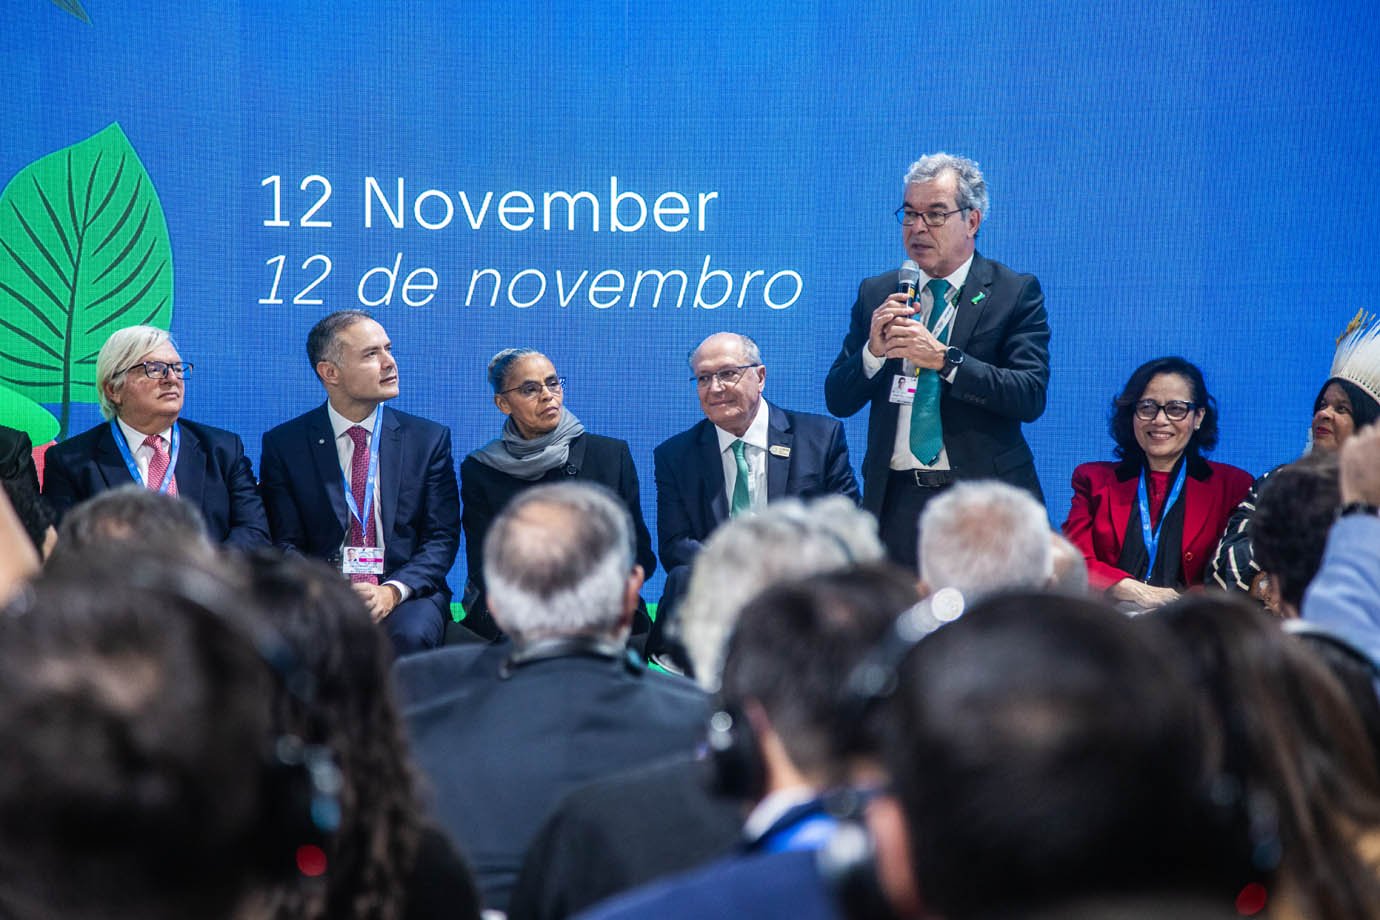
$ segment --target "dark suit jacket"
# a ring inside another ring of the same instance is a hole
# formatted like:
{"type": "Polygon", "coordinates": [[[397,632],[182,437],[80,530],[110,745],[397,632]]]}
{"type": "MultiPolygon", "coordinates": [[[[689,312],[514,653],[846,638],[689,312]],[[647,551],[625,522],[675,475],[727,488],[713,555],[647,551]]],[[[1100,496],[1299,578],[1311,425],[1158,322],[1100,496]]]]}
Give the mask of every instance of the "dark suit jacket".
{"type": "MultiPolygon", "coordinates": [[[[395,580],[408,586],[414,598],[433,597],[442,608],[449,604],[450,591],[445,578],[457,555],[459,539],[459,505],[449,429],[434,422],[381,406],[382,418],[378,479],[381,533],[385,548],[384,580],[395,580]]],[[[268,431],[263,439],[261,488],[274,543],[316,558],[331,560],[338,556],[350,522],[343,478],[326,404],[268,431]]]]}
{"type": "Polygon", "coordinates": [[[621,772],[578,789],[560,800],[527,852],[510,905],[509,920],[560,920],[607,898],[662,877],[689,870],[733,851],[741,843],[744,803],[710,794],[705,781],[707,764],[686,755],[621,772]]]}
{"type": "Polygon", "coordinates": [[[567,481],[592,482],[607,487],[620,497],[632,518],[636,545],[636,560],[648,578],[656,570],[657,561],[641,509],[639,480],[627,442],[585,432],[571,442],[567,463],[534,480],[521,480],[481,463],[470,454],[461,462],[460,473],[468,579],[481,592],[467,607],[466,625],[483,636],[493,635],[496,629],[488,614],[484,597],[483,544],[493,520],[519,492],[539,484],[567,481]]]}
{"type": "Polygon", "coordinates": [[[638,889],[577,915],[580,920],[640,920],[644,918],[698,920],[702,918],[762,918],[766,920],[835,920],[844,916],[817,867],[815,851],[799,850],[735,857],[638,889]]]}
{"type": "MultiPolygon", "coordinates": [[[[1131,575],[1117,567],[1132,510],[1137,500],[1140,467],[1137,463],[1092,462],[1079,465],[1072,474],[1073,497],[1068,517],[1063,526],[1064,534],[1082,551],[1087,561],[1091,586],[1104,590],[1131,575]]],[[[1195,458],[1190,460],[1184,487],[1184,523],[1181,545],[1182,572],[1187,585],[1202,585],[1205,566],[1223,534],[1231,514],[1250,489],[1253,480],[1249,473],[1236,467],[1195,458]]]]}
{"type": "MultiPolygon", "coordinates": [[[[257,491],[252,469],[238,434],[182,419],[178,420],[180,445],[174,473],[179,497],[200,508],[211,539],[233,546],[245,548],[269,544],[268,522],[257,491]]],[[[44,495],[59,518],[71,507],[100,492],[133,482],[109,423],[104,423],[50,447],[45,457],[44,495]]]]}
{"type": "MultiPolygon", "coordinates": [[[[1021,423],[1033,422],[1044,412],[1049,371],[1049,331],[1043,296],[1037,279],[975,254],[960,299],[949,343],[966,354],[963,365],[957,369],[953,383],[943,382],[940,406],[944,444],[957,479],[997,478],[1028,490],[1043,500],[1030,449],[1021,432],[1021,423]]],[[[829,412],[846,418],[870,403],[868,443],[863,465],[863,506],[876,514],[882,508],[896,434],[898,406],[888,401],[893,378],[903,367],[900,359],[889,359],[871,380],[864,375],[861,351],[867,347],[872,313],[898,286],[897,271],[863,280],[851,314],[849,331],[824,383],[829,412]]]]}
{"type": "MultiPolygon", "coordinates": [[[[659,553],[664,568],[689,564],[713,530],[730,516],[716,427],[706,419],[660,444],[654,451],[659,553]]],[[[769,428],[767,474],[768,502],[789,496],[805,498],[834,493],[847,496],[856,503],[859,497],[842,425],[832,418],[808,413],[787,411],[767,402],[769,428]],[[789,449],[789,457],[773,453],[771,448],[789,449]]]]}
{"type": "Polygon", "coordinates": [[[434,790],[435,816],[470,859],[488,907],[505,911],[525,851],[554,804],[568,791],[619,770],[691,750],[702,735],[708,712],[706,695],[688,680],[645,670],[625,659],[572,653],[514,667],[506,679],[499,673],[513,646],[505,642],[490,645],[453,646],[400,660],[394,668],[416,761],[434,790]]]}

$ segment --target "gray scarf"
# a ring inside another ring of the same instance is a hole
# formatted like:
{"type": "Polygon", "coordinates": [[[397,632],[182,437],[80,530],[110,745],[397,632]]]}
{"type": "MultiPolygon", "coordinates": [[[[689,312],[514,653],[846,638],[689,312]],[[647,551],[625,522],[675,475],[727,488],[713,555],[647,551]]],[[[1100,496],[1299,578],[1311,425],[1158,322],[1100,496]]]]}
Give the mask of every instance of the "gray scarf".
{"type": "Polygon", "coordinates": [[[539,479],[547,472],[565,464],[568,458],[570,442],[585,432],[583,425],[569,410],[563,408],[560,420],[553,431],[533,439],[525,439],[520,436],[511,418],[506,420],[500,436],[471,454],[478,462],[518,479],[532,481],[539,479]]]}

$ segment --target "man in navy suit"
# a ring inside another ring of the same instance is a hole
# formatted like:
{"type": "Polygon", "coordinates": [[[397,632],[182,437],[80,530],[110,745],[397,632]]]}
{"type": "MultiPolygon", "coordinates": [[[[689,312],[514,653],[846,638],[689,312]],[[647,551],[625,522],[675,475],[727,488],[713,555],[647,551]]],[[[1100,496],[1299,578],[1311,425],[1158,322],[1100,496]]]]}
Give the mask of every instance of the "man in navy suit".
{"type": "Polygon", "coordinates": [[[667,582],[647,649],[650,654],[661,649],[667,624],[687,584],[690,564],[712,531],[731,516],[762,508],[768,503],[788,496],[806,498],[837,492],[858,502],[859,494],[841,423],[825,416],[784,410],[763,400],[766,370],[755,342],[747,336],[724,332],[709,336],[691,353],[690,364],[705,419],[654,449],[659,555],[667,570],[667,582]]]}
{"type": "Polygon", "coordinates": [[[51,447],[45,456],[44,495],[59,518],[74,505],[98,493],[133,482],[180,497],[200,509],[212,539],[234,547],[247,548],[268,544],[268,525],[241,439],[231,432],[181,419],[187,377],[193,365],[183,362],[167,331],[149,326],[131,326],[111,334],[97,356],[97,392],[106,422],[51,447]]]}
{"type": "Polygon", "coordinates": [[[337,564],[387,632],[399,656],[440,645],[452,595],[445,579],[458,551],[460,521],[458,492],[448,427],[384,407],[383,402],[398,395],[398,369],[387,332],[364,311],[344,310],[327,315],[309,332],[307,355],[327,392],[327,403],[264,434],[261,490],[275,544],[337,564]]]}
{"type": "Polygon", "coordinates": [[[983,173],[972,160],[938,152],[915,161],[907,172],[903,205],[897,211],[907,255],[921,270],[912,292],[900,293],[897,270],[863,280],[852,309],[849,330],[824,383],[829,412],[845,418],[870,405],[867,451],[863,463],[863,506],[878,516],[882,538],[894,563],[915,569],[917,519],[926,502],[956,480],[995,478],[1042,496],[1031,453],[1020,428],[1043,414],[1049,374],[1049,330],[1041,287],[1034,275],[1020,274],[975,252],[975,240],[989,204],[983,173]]]}

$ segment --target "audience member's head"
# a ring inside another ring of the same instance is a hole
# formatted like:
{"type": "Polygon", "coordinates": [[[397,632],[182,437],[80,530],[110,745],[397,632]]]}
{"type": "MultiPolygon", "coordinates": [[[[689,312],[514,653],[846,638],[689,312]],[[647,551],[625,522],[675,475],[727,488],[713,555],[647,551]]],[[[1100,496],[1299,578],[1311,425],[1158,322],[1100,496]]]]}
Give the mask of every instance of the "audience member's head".
{"type": "Polygon", "coordinates": [[[919,520],[919,550],[918,569],[926,589],[933,592],[943,588],[955,588],[969,601],[995,591],[1018,588],[1046,588],[1053,575],[1051,532],[1045,507],[1026,491],[993,479],[959,483],[927,504],[919,520]]]}
{"type": "Polygon", "coordinates": [[[137,548],[139,554],[151,556],[169,554],[211,557],[216,550],[208,535],[199,509],[192,503],[132,484],[102,492],[82,502],[64,516],[58,530],[58,543],[53,554],[54,558],[81,555],[95,548],[115,543],[137,548]]]}
{"type": "Polygon", "coordinates": [[[901,812],[882,802],[872,812],[883,867],[900,819],[920,897],[931,913],[953,919],[1020,915],[1086,897],[1144,895],[1212,889],[1225,875],[1229,898],[1235,893],[1206,799],[1200,710],[1188,685],[1156,638],[1099,602],[1057,595],[1020,594],[992,596],[920,641],[901,663],[894,697],[885,709],[889,726],[886,761],[901,812]]]}
{"type": "Polygon", "coordinates": [[[844,766],[835,754],[835,738],[851,672],[890,628],[897,615],[919,600],[913,577],[882,562],[781,583],[766,589],[743,607],[724,653],[720,701],[733,711],[764,717],[765,725],[752,725],[765,755],[769,746],[763,735],[779,741],[788,763],[780,765],[765,757],[769,773],[783,766],[811,787],[822,788],[843,779],[844,766]]]}
{"type": "Polygon", "coordinates": [[[876,531],[875,519],[842,496],[829,496],[806,503],[793,498],[774,502],[757,514],[735,518],[718,528],[695,558],[687,592],[676,621],[698,683],[712,692],[718,688],[724,646],[744,604],[774,583],[879,560],[885,555],[876,531]]]}
{"type": "Polygon", "coordinates": [[[1329,532],[1340,505],[1339,469],[1336,452],[1315,452],[1272,473],[1262,487],[1247,529],[1256,562],[1273,582],[1271,594],[1278,594],[1280,610],[1273,611],[1289,617],[1297,617],[1304,593],[1320,567],[1329,532]]]}
{"type": "Polygon", "coordinates": [[[1363,725],[1377,763],[1380,764],[1380,698],[1377,694],[1377,688],[1380,684],[1380,667],[1360,648],[1347,639],[1328,628],[1307,620],[1291,619],[1284,622],[1284,628],[1319,658],[1342,687],[1363,725]]]}
{"type": "Polygon", "coordinates": [[[1068,539],[1056,531],[1051,531],[1052,573],[1050,585],[1051,589],[1057,592],[1072,596],[1085,596],[1089,590],[1089,577],[1086,559],[1080,550],[1068,539]]]}
{"type": "Polygon", "coordinates": [[[0,914],[13,918],[229,918],[266,877],[289,866],[295,840],[278,833],[283,780],[268,758],[273,746],[273,671],[261,651],[260,627],[238,584],[209,563],[131,554],[124,548],[96,550],[49,568],[0,617],[0,816],[0,914]]]}
{"type": "MultiPolygon", "coordinates": [[[[314,560],[265,552],[250,556],[247,563],[251,594],[264,609],[271,611],[275,627],[313,678],[310,693],[291,693],[279,685],[278,708],[280,723],[309,744],[321,746],[335,753],[342,781],[340,827],[327,851],[324,885],[297,880],[280,888],[266,902],[274,916],[288,920],[405,917],[405,882],[415,862],[421,816],[416,797],[416,782],[390,679],[391,647],[360,599],[336,570],[314,560]]],[[[479,911],[476,905],[452,904],[453,916],[473,916],[479,911]]]]}
{"type": "Polygon", "coordinates": [[[488,606],[501,629],[519,643],[580,636],[623,641],[630,624],[645,573],[634,561],[632,526],[627,510],[611,492],[599,486],[579,483],[534,486],[515,497],[495,520],[484,544],[484,573],[488,591],[488,606]]]}
{"type": "Polygon", "coordinates": [[[1380,831],[1380,776],[1365,728],[1346,693],[1323,664],[1263,611],[1236,597],[1206,594],[1177,601],[1152,616],[1173,635],[1211,705],[1221,740],[1222,791],[1233,791],[1239,824],[1249,836],[1255,871],[1270,882],[1271,903],[1285,916],[1304,916],[1318,920],[1380,917],[1380,877],[1357,850],[1380,831]]]}

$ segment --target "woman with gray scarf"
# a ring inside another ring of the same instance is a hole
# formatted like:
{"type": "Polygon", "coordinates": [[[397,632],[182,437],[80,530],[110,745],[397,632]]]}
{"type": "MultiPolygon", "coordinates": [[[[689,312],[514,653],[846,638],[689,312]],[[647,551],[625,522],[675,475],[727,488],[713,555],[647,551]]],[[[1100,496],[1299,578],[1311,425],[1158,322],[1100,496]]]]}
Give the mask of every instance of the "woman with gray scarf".
{"type": "MultiPolygon", "coordinates": [[[[657,565],[640,505],[638,477],[626,442],[589,433],[563,403],[565,378],[559,376],[549,358],[531,348],[510,348],[497,353],[488,364],[488,378],[497,408],[507,417],[499,437],[467,456],[460,466],[461,488],[469,583],[479,592],[467,605],[466,627],[488,639],[500,634],[487,610],[483,572],[483,543],[493,520],[519,491],[541,483],[576,480],[601,484],[621,497],[632,517],[637,542],[636,561],[649,577],[657,565]]],[[[650,623],[640,608],[633,633],[644,632],[650,623]]]]}

